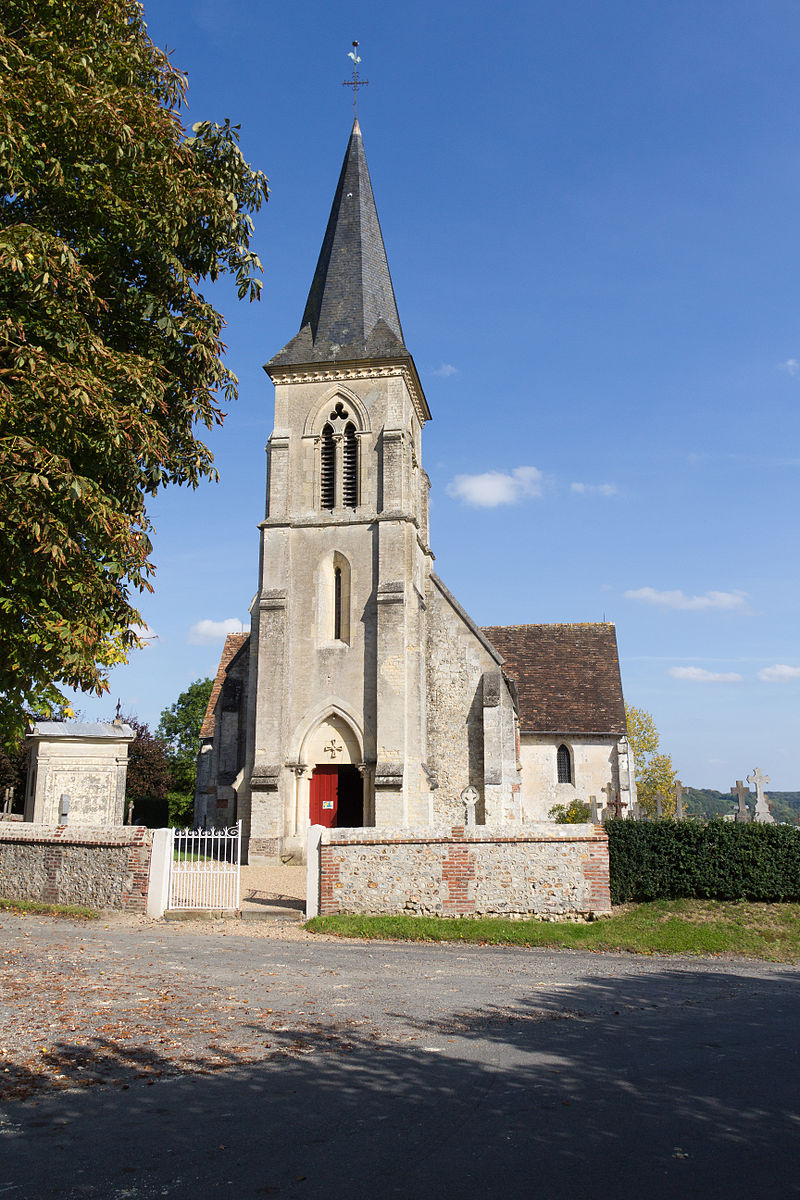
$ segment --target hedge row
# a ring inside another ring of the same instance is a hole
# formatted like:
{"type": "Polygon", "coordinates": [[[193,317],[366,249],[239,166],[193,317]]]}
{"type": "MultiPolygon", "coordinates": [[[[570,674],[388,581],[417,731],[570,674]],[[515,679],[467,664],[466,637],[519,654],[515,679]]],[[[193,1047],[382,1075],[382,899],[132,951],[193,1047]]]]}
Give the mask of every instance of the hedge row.
{"type": "Polygon", "coordinates": [[[613,903],[684,898],[767,901],[800,901],[800,829],[783,825],[739,824],[714,820],[707,822],[661,820],[652,822],[615,819],[605,823],[609,839],[611,899],[613,903]]]}

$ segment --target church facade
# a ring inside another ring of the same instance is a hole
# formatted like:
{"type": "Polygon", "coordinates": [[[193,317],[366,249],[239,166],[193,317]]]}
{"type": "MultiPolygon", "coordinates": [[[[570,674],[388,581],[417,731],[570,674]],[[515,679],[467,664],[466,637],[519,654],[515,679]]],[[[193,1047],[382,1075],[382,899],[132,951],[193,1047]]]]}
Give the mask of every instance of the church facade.
{"type": "Polygon", "coordinates": [[[241,817],[249,857],[302,856],[308,826],[443,827],[464,822],[466,792],[478,823],[494,827],[545,819],[552,804],[614,790],[624,804],[634,800],[615,635],[613,625],[526,625],[480,629],[434,572],[428,520],[429,479],[422,466],[422,433],[430,412],[414,362],[405,344],[357,120],[352,131],[299,333],[264,367],[275,385],[275,418],[267,449],[267,502],[260,528],[259,583],[251,611],[251,632],[227,637],[201,736],[195,818],[201,826],[226,825],[241,817]]]}

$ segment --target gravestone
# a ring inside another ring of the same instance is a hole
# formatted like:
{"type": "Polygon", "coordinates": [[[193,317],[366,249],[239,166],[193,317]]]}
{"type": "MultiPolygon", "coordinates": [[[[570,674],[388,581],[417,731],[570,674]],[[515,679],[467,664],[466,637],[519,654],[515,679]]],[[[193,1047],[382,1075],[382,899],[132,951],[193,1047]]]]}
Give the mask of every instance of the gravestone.
{"type": "Polygon", "coordinates": [[[738,805],[735,815],[735,819],[736,823],[748,823],[750,819],[747,800],[752,794],[745,787],[743,781],[737,779],[735,787],[730,788],[731,793],[737,797],[738,805]]]}
{"type": "Polygon", "coordinates": [[[764,792],[764,785],[770,782],[770,778],[764,775],[759,768],[755,768],[751,775],[747,777],[747,781],[756,787],[756,803],[753,821],[759,823],[774,823],[774,818],[769,808],[767,798],[764,792]]]}
{"type": "Polygon", "coordinates": [[[656,819],[663,819],[664,807],[664,798],[662,793],[658,792],[654,795],[656,811],[656,819]]]}
{"type": "Polygon", "coordinates": [[[589,797],[590,809],[590,816],[592,823],[596,824],[600,822],[601,816],[596,796],[592,795],[589,797]]]}
{"type": "Polygon", "coordinates": [[[676,780],[674,786],[676,805],[676,820],[680,821],[684,820],[683,797],[683,787],[680,780],[676,780]]]}
{"type": "Polygon", "coordinates": [[[610,810],[610,814],[616,818],[621,818],[623,815],[623,809],[627,807],[626,803],[621,801],[618,793],[613,784],[610,782],[601,789],[607,797],[606,811],[610,810]]]}

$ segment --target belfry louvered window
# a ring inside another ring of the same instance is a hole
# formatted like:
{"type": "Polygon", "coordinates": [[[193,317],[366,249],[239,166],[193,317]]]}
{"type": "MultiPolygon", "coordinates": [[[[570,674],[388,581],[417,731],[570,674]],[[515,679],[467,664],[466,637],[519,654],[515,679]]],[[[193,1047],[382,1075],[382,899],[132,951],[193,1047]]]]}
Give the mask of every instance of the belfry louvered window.
{"type": "Polygon", "coordinates": [[[325,509],[331,509],[335,506],[336,484],[336,449],[332,427],[327,423],[322,430],[321,447],[320,506],[325,509]]]}
{"type": "Polygon", "coordinates": [[[563,744],[558,747],[557,756],[557,779],[558,783],[572,783],[572,768],[570,752],[567,746],[563,744]]]}
{"type": "Polygon", "coordinates": [[[358,503],[358,441],[356,435],[355,426],[349,422],[345,428],[343,442],[342,481],[343,494],[342,498],[344,507],[355,508],[358,503]]]}

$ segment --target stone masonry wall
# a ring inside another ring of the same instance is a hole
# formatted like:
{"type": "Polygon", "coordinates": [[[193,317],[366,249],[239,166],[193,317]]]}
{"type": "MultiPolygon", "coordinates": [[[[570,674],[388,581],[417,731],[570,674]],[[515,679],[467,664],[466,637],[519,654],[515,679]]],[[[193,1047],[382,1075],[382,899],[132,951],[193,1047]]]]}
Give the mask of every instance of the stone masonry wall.
{"type": "Polygon", "coordinates": [[[587,825],[559,826],[544,822],[511,832],[505,827],[453,827],[447,834],[435,834],[424,828],[398,830],[324,830],[320,847],[320,914],[337,912],[453,916],[533,916],[546,919],[572,915],[586,916],[611,911],[607,835],[601,826],[587,825]]]}
{"type": "Polygon", "coordinates": [[[131,912],[144,912],[146,908],[152,832],[144,827],[123,827],[111,829],[72,829],[68,826],[34,826],[27,824],[0,827],[0,896],[7,899],[25,899],[50,903],[83,905],[101,909],[120,909],[131,912]]]}
{"type": "Polygon", "coordinates": [[[493,664],[485,650],[451,607],[433,586],[428,591],[427,696],[427,765],[436,779],[437,788],[434,794],[434,811],[436,824],[449,825],[465,814],[460,792],[469,785],[474,786],[480,795],[478,818],[483,820],[484,788],[483,732],[481,697],[481,682],[483,671],[493,664]]]}

